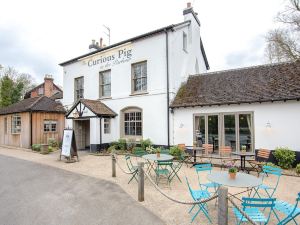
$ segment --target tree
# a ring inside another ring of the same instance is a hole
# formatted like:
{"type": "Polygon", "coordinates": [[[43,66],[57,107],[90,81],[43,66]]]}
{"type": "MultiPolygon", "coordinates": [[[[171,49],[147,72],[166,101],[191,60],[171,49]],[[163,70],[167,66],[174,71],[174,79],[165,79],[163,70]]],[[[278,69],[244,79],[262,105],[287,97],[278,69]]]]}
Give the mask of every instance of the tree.
{"type": "Polygon", "coordinates": [[[266,37],[267,46],[266,49],[266,53],[270,61],[271,62],[275,62],[294,61],[300,59],[300,0],[289,0],[289,4],[286,7],[284,11],[277,13],[276,20],[281,26],[276,29],[269,31],[266,37]]]}
{"type": "Polygon", "coordinates": [[[0,107],[5,107],[15,103],[21,100],[21,99],[28,90],[32,88],[34,80],[33,79],[30,74],[19,73],[18,71],[11,67],[3,68],[2,66],[2,71],[0,68],[0,107]]]}

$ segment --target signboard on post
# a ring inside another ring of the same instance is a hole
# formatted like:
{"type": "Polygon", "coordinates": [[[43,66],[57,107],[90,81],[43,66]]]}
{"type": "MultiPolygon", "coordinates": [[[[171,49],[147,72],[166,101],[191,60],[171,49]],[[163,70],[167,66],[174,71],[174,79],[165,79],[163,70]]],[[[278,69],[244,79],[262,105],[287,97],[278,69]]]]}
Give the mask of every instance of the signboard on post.
{"type": "Polygon", "coordinates": [[[69,161],[75,156],[77,157],[77,161],[79,161],[77,149],[76,143],[74,130],[72,129],[64,129],[63,136],[62,148],[61,149],[60,159],[61,161],[61,156],[66,156],[69,161]]]}

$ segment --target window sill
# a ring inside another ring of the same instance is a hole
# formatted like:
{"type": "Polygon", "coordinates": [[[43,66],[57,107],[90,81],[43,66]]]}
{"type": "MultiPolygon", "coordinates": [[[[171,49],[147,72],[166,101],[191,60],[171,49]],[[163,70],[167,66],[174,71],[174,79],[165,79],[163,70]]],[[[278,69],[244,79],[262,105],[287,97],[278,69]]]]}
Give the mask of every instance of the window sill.
{"type": "Polygon", "coordinates": [[[11,133],[11,135],[20,135],[22,133],[11,133]]]}
{"type": "Polygon", "coordinates": [[[184,52],[188,54],[188,51],[185,49],[183,49],[184,52]]]}
{"type": "Polygon", "coordinates": [[[110,96],[108,97],[100,97],[99,100],[101,100],[112,99],[112,97],[110,96]]]}
{"type": "Polygon", "coordinates": [[[57,133],[57,131],[44,131],[44,134],[52,134],[57,133]]]}
{"type": "Polygon", "coordinates": [[[130,96],[144,95],[149,94],[147,91],[145,92],[135,92],[129,95],[130,96]]]}

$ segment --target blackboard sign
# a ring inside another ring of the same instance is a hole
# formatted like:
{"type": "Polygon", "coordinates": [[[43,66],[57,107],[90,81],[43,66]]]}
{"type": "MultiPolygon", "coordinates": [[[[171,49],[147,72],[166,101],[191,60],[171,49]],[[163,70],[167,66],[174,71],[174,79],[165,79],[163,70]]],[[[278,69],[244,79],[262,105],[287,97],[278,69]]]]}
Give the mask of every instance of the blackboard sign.
{"type": "Polygon", "coordinates": [[[60,158],[61,161],[61,156],[63,156],[67,157],[68,160],[70,160],[75,156],[77,157],[77,161],[79,161],[77,149],[76,143],[74,130],[72,129],[65,129],[63,133],[63,139],[61,151],[60,158]]]}

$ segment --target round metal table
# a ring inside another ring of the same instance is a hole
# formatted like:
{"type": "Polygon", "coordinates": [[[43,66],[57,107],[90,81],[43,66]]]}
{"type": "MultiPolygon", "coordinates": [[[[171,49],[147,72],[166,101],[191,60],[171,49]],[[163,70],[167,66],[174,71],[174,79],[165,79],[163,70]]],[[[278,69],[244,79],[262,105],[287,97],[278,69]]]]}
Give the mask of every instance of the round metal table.
{"type": "Polygon", "coordinates": [[[218,171],[212,171],[210,175],[209,173],[207,176],[207,179],[212,182],[222,185],[230,187],[243,188],[250,188],[250,189],[258,186],[262,184],[262,179],[249,174],[244,173],[240,173],[238,172],[235,179],[230,179],[229,176],[228,171],[222,171],[216,172],[218,171]]]}
{"type": "Polygon", "coordinates": [[[143,156],[142,157],[142,158],[148,161],[150,160],[151,161],[165,161],[172,160],[174,157],[170,155],[164,154],[160,154],[160,157],[157,157],[157,154],[148,154],[143,156]]]}

